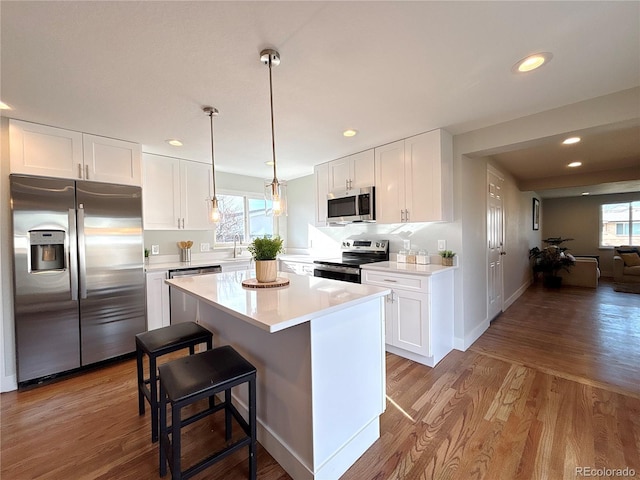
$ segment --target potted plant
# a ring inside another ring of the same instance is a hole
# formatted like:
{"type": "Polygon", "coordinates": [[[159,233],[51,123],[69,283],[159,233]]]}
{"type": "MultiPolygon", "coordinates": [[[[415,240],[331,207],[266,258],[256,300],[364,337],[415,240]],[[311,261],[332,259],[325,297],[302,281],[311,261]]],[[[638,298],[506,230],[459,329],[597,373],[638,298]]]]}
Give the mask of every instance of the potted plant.
{"type": "Polygon", "coordinates": [[[440,254],[442,258],[442,265],[445,266],[453,266],[453,259],[456,254],[456,253],[450,250],[445,250],[440,252],[440,254]]]}
{"type": "Polygon", "coordinates": [[[529,250],[529,259],[534,261],[532,267],[533,268],[534,276],[538,273],[542,273],[543,277],[543,285],[552,288],[560,288],[563,279],[558,274],[560,270],[564,270],[568,272],[570,267],[575,264],[575,259],[571,254],[566,253],[567,247],[560,246],[563,242],[572,240],[571,238],[551,237],[543,240],[547,246],[542,249],[535,247],[529,250]]]}
{"type": "Polygon", "coordinates": [[[274,282],[277,277],[277,269],[276,256],[283,251],[283,240],[278,236],[271,238],[266,237],[254,239],[247,249],[251,253],[256,265],[256,280],[261,283],[274,282]]]}

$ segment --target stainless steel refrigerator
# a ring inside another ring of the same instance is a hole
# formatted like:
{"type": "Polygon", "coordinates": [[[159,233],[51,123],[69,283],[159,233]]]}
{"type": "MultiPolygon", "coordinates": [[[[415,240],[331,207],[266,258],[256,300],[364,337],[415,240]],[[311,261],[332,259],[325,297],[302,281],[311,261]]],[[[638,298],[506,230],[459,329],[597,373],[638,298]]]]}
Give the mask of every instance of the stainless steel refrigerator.
{"type": "Polygon", "coordinates": [[[17,175],[10,175],[14,247],[14,301],[18,381],[22,383],[85,366],[135,351],[135,334],[145,330],[145,314],[141,191],[140,187],[17,175]]]}

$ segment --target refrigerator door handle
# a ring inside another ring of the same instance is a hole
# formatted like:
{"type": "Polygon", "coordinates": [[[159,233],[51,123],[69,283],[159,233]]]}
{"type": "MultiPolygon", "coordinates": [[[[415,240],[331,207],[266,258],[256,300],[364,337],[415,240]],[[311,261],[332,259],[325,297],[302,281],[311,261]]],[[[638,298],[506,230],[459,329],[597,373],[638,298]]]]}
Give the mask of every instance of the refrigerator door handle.
{"type": "Polygon", "coordinates": [[[86,252],[85,243],[84,220],[84,209],[83,204],[79,204],[77,212],[78,257],[79,267],[78,271],[80,292],[80,299],[87,299],[86,270],[86,252]]]}
{"type": "Polygon", "coordinates": [[[69,248],[68,252],[69,256],[68,261],[70,277],[70,292],[72,301],[78,301],[78,273],[77,240],[76,217],[76,213],[75,209],[71,208],[68,211],[68,215],[69,235],[68,242],[69,248]]]}

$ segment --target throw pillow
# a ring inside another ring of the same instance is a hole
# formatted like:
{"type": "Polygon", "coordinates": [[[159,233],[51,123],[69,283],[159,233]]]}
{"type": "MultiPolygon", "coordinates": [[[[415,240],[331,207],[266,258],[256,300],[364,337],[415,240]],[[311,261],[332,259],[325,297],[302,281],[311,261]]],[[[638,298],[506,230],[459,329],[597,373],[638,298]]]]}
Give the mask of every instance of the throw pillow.
{"type": "Polygon", "coordinates": [[[624,262],[625,266],[629,267],[636,266],[640,266],[640,256],[636,253],[622,253],[621,256],[624,262]]]}
{"type": "Polygon", "coordinates": [[[640,254],[640,250],[636,247],[630,246],[621,246],[615,248],[616,252],[618,255],[630,253],[636,253],[640,254]]]}

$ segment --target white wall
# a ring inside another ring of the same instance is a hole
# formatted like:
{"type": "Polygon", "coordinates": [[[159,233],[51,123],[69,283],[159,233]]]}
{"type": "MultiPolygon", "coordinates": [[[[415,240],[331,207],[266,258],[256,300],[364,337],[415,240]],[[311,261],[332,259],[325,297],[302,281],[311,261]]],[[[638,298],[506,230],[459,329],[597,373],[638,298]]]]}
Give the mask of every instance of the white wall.
{"type": "Polygon", "coordinates": [[[7,118],[0,118],[0,203],[1,207],[0,216],[0,298],[1,303],[0,316],[2,323],[0,330],[0,341],[3,357],[0,367],[0,375],[0,391],[7,391],[15,389],[17,385],[17,380],[15,362],[15,349],[13,311],[13,293],[12,258],[13,250],[12,246],[11,229],[9,181],[9,161],[8,122],[7,118]]]}
{"type": "Polygon", "coordinates": [[[288,216],[287,221],[288,227],[286,235],[287,240],[285,245],[288,253],[294,253],[298,251],[305,251],[311,247],[309,226],[315,225],[315,190],[314,175],[309,175],[288,182],[288,216]]]}
{"type": "Polygon", "coordinates": [[[600,255],[599,263],[602,276],[613,276],[613,248],[600,248],[599,244],[600,224],[600,205],[608,203],[640,201],[640,191],[634,193],[586,196],[563,198],[547,199],[543,200],[541,205],[542,215],[541,219],[543,238],[553,237],[574,238],[564,244],[573,255],[600,255]]]}

